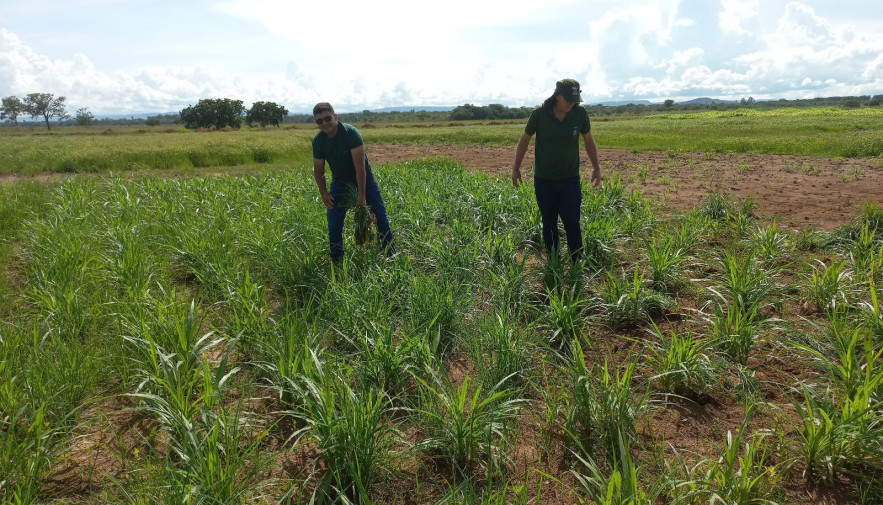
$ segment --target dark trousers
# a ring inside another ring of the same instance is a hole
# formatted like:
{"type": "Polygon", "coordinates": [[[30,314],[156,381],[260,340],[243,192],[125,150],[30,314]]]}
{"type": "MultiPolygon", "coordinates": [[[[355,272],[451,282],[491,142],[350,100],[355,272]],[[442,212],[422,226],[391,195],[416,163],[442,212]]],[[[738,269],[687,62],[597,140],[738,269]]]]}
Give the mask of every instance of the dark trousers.
{"type": "Polygon", "coordinates": [[[582,232],[580,226],[580,215],[582,200],[581,182],[579,176],[562,179],[534,179],[535,194],[542,220],[542,237],[545,248],[552,255],[559,256],[559,246],[558,219],[560,217],[564,227],[570,256],[575,261],[582,258],[583,250],[582,232]]]}
{"type": "MultiPolygon", "coordinates": [[[[327,210],[328,231],[331,259],[335,262],[341,261],[344,253],[343,236],[343,231],[346,215],[349,208],[345,203],[348,192],[352,190],[348,184],[336,184],[332,181],[330,192],[334,198],[334,204],[332,208],[327,210]]],[[[379,188],[373,174],[366,174],[366,202],[375,216],[379,240],[388,253],[394,252],[393,235],[383,200],[379,188]]]]}

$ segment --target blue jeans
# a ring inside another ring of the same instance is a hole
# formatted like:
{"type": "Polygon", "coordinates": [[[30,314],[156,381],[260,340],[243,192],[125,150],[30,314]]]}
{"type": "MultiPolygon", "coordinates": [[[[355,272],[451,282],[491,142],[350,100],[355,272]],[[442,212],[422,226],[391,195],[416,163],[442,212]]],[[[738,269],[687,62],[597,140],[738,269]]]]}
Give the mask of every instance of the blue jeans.
{"type": "MultiPolygon", "coordinates": [[[[328,230],[331,260],[337,262],[341,261],[344,253],[343,238],[343,231],[346,215],[349,207],[345,206],[348,192],[352,191],[350,185],[346,183],[335,183],[333,180],[329,191],[334,198],[334,204],[332,208],[327,210],[328,230]]],[[[383,248],[390,254],[396,252],[393,243],[393,235],[382,197],[374,175],[369,172],[366,176],[366,188],[365,195],[367,204],[375,216],[379,240],[383,248]]]]}
{"type": "Polygon", "coordinates": [[[581,182],[579,176],[560,179],[546,179],[534,178],[535,193],[542,220],[542,236],[544,245],[549,254],[557,257],[559,253],[559,246],[558,219],[560,215],[565,231],[569,253],[573,261],[581,259],[583,252],[583,244],[580,223],[580,215],[582,200],[581,182]]]}

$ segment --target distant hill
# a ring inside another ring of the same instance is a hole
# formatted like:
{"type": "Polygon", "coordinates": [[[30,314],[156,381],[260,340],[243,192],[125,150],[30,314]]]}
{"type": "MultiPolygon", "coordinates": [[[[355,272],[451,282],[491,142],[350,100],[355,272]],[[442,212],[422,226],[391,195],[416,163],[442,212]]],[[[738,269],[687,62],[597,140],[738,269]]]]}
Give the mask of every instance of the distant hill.
{"type": "MultiPolygon", "coordinates": [[[[387,107],[375,109],[371,109],[370,112],[409,112],[413,111],[418,112],[422,111],[431,112],[442,112],[451,111],[456,107],[450,106],[401,106],[397,107],[387,107]]],[[[350,112],[363,112],[361,111],[347,111],[350,112]]]]}
{"type": "Polygon", "coordinates": [[[630,100],[626,101],[612,101],[596,103],[587,102],[582,105],[600,105],[613,107],[627,105],[653,105],[654,103],[647,100],[630,100]]]}
{"type": "Polygon", "coordinates": [[[104,119],[116,120],[137,119],[146,119],[153,116],[172,115],[177,115],[178,111],[173,112],[144,112],[125,114],[96,114],[93,118],[97,120],[104,119]]]}
{"type": "Polygon", "coordinates": [[[724,100],[705,97],[698,98],[686,101],[676,102],[679,105],[709,105],[728,104],[733,104],[739,102],[735,100],[724,100]]]}

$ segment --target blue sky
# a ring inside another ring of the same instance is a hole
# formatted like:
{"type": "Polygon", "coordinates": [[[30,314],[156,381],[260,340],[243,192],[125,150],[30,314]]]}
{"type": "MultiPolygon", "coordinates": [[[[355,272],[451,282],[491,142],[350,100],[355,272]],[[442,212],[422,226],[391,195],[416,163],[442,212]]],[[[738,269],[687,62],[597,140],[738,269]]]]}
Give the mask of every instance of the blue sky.
{"type": "Polygon", "coordinates": [[[330,101],[341,111],[417,105],[436,106],[499,103],[511,106],[536,105],[551,93],[558,78],[571,77],[580,80],[587,103],[626,100],[684,100],[704,96],[729,99],[799,98],[883,94],[883,3],[878,0],[665,0],[650,2],[615,0],[448,0],[444,2],[416,0],[336,0],[332,2],[289,0],[0,0],[0,97],[43,91],[66,96],[69,110],[86,107],[96,114],[176,111],[203,98],[236,98],[248,105],[258,100],[275,101],[293,111],[307,111],[318,101],[330,101]]]}

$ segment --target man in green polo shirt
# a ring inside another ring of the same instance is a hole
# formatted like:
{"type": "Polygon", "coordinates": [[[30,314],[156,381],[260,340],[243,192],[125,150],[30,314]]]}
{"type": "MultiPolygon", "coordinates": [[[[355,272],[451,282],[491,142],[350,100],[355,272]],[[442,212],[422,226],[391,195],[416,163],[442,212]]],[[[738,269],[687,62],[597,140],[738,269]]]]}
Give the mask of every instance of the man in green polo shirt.
{"type": "Polygon", "coordinates": [[[354,205],[368,205],[375,216],[378,234],[382,247],[389,256],[395,253],[393,235],[383,199],[369,162],[362,137],[357,128],[347,123],[338,121],[338,116],[329,102],[322,102],[315,105],[313,112],[315,120],[320,130],[315,136],[312,142],[314,165],[314,177],[327,212],[328,230],[331,260],[335,263],[342,261],[344,252],[343,239],[343,231],[347,210],[354,205]],[[327,187],[325,173],[326,161],[333,175],[329,191],[327,187]]]}
{"type": "Polygon", "coordinates": [[[517,188],[522,182],[521,165],[532,136],[536,133],[534,184],[536,199],[541,214],[543,243],[550,255],[559,256],[558,218],[560,217],[565,229],[570,257],[574,262],[583,258],[583,245],[580,221],[582,190],[579,172],[579,137],[583,138],[586,152],[593,167],[591,183],[594,188],[602,180],[596,145],[590,130],[590,121],[586,109],[576,105],[582,101],[579,82],[572,79],[563,79],[557,82],[554,94],[544,101],[543,105],[533,111],[516,148],[516,157],[512,172],[512,181],[517,188]]]}

